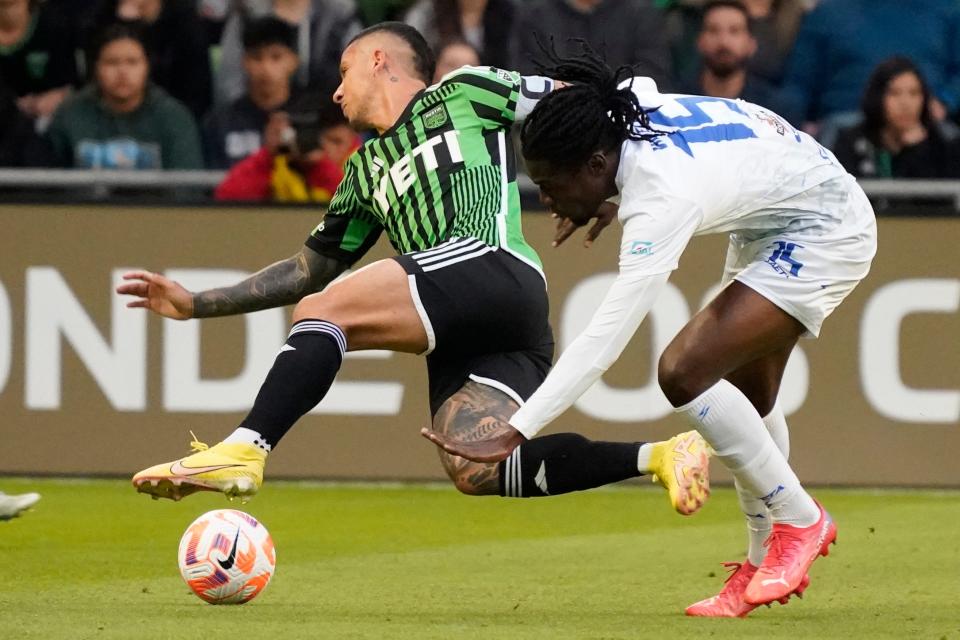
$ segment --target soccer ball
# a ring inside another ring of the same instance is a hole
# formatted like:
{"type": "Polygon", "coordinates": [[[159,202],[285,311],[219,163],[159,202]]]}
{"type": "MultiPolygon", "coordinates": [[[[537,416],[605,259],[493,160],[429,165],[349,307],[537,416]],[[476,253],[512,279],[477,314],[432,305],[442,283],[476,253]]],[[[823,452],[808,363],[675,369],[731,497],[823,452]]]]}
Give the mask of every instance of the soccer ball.
{"type": "Polygon", "coordinates": [[[184,533],[179,546],[178,561],[181,574],[189,587],[199,597],[210,604],[242,604],[256,597],[268,584],[275,570],[276,554],[270,534],[260,522],[245,512],[229,509],[222,509],[207,512],[196,519],[184,533]]]}

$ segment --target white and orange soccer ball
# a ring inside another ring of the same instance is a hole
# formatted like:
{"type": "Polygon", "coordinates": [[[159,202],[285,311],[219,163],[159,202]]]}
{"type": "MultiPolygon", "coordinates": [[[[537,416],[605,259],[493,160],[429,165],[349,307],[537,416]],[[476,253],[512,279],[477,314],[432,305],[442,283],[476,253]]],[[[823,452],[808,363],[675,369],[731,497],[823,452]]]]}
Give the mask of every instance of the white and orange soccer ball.
{"type": "Polygon", "coordinates": [[[179,546],[178,560],[181,574],[189,587],[199,597],[210,604],[242,604],[254,598],[265,589],[275,570],[276,554],[272,538],[262,523],[247,513],[231,509],[222,509],[207,512],[196,519],[184,533],[179,546]]]}

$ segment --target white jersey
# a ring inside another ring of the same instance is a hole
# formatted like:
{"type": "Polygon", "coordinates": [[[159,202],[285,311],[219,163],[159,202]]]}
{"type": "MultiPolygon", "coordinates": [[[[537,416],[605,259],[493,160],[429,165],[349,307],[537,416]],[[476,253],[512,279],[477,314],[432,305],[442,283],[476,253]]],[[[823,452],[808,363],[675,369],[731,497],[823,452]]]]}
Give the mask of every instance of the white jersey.
{"type": "MultiPolygon", "coordinates": [[[[821,321],[866,273],[875,248],[872,211],[856,184],[830,152],[771,111],[744,101],[687,95],[659,94],[650,78],[634,78],[633,89],[643,107],[650,110],[650,128],[662,134],[649,141],[627,141],[622,145],[617,176],[619,219],[623,226],[618,277],[585,331],[567,348],[539,389],[511,419],[511,424],[529,438],[570,406],[617,359],[648,312],[691,238],[702,233],[731,232],[732,245],[785,234],[822,246],[829,262],[831,242],[850,237],[860,238],[854,273],[832,299],[808,314],[794,308],[821,302],[820,285],[797,306],[781,303],[776,292],[769,297],[801,321],[816,335],[821,321]]],[[[792,244],[779,243],[763,263],[787,277],[804,266],[791,255],[792,244]]]]}
{"type": "Polygon", "coordinates": [[[650,115],[652,129],[668,133],[650,142],[626,141],[622,147],[616,183],[620,191],[620,219],[626,228],[636,216],[652,236],[636,248],[651,273],[673,270],[690,236],[718,232],[742,232],[748,234],[769,234],[776,231],[802,232],[827,237],[841,222],[830,202],[832,188],[815,188],[848,175],[833,155],[808,135],[797,130],[773,112],[745,101],[697,96],[657,93],[649,78],[635,78],[634,91],[643,107],[655,110],[650,115]]]}

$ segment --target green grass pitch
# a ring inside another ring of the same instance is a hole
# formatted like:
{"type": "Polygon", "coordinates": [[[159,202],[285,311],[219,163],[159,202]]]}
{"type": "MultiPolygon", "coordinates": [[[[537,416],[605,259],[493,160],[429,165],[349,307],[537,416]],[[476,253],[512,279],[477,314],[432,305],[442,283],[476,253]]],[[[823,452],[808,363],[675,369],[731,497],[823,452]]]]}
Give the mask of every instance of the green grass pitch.
{"type": "Polygon", "coordinates": [[[180,503],[153,502],[118,480],[37,480],[0,478],[0,489],[13,493],[37,489],[44,498],[32,512],[0,526],[0,638],[244,639],[249,638],[503,639],[842,638],[960,639],[960,492],[815,490],[839,523],[839,545],[811,568],[812,584],[804,599],[759,609],[746,620],[703,620],[684,617],[683,607],[718,590],[725,575],[718,562],[743,558],[744,531],[732,490],[719,488],[703,511],[690,519],[672,514],[660,490],[631,486],[539,500],[469,499],[446,487],[333,485],[268,482],[260,495],[243,508],[262,520],[272,533],[278,551],[278,571],[265,593],[248,605],[213,607],[191,595],[179,577],[175,557],[182,530],[202,511],[231,506],[221,495],[196,495],[180,503]]]}

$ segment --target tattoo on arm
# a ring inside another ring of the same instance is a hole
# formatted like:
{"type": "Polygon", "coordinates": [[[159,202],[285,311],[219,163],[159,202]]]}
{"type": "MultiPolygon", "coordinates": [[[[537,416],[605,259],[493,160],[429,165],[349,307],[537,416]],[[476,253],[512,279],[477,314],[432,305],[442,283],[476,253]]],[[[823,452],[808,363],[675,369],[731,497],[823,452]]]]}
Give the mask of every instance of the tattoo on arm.
{"type": "Polygon", "coordinates": [[[344,271],[348,265],[334,259],[323,256],[305,246],[300,252],[290,258],[274,263],[235,285],[203,291],[193,295],[193,317],[198,318],[214,317],[246,313],[295,303],[305,296],[320,290],[344,271]]]}
{"type": "MultiPolygon", "coordinates": [[[[515,402],[504,394],[490,387],[470,381],[446,401],[434,418],[433,426],[436,431],[450,435],[464,442],[485,440],[498,435],[509,429],[509,418],[519,407],[515,402]]],[[[498,463],[476,463],[440,451],[441,460],[450,478],[460,485],[467,483],[471,489],[470,493],[477,495],[495,495],[499,493],[498,463]]]]}

